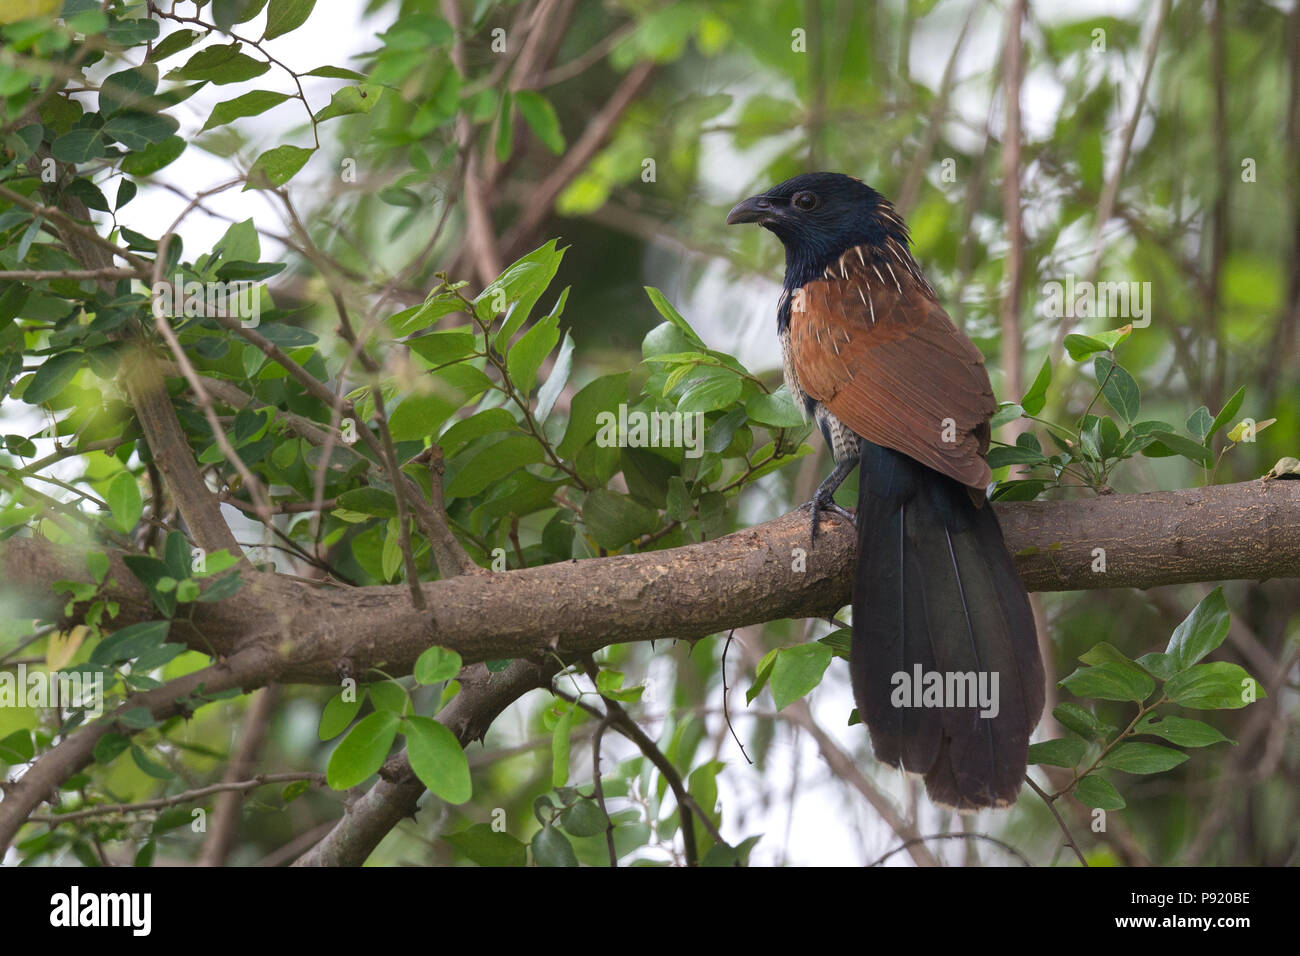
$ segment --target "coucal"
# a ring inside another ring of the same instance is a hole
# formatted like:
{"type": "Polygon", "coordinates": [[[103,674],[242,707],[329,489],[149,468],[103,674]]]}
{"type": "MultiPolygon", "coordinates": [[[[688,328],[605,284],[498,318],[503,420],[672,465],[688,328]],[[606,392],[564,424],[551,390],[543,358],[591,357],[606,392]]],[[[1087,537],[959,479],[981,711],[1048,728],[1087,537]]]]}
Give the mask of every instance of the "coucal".
{"type": "Polygon", "coordinates": [[[887,200],[860,180],[832,172],[797,176],[733,207],[726,223],[757,223],[774,233],[786,247],[786,271],[777,319],[785,381],[797,404],[819,427],[837,463],[812,500],[812,538],[823,510],[851,517],[831,496],[857,463],[861,465],[857,512],[858,560],[852,595],[851,674],[854,696],[879,760],[923,776],[932,801],[964,812],[1012,804],[1025,776],[1027,743],[1044,705],[1044,677],[1029,600],[984,491],[992,476],[986,457],[995,402],[981,352],[947,315],[910,252],[908,228],[887,200]],[[975,687],[992,691],[982,702],[975,687]]]}

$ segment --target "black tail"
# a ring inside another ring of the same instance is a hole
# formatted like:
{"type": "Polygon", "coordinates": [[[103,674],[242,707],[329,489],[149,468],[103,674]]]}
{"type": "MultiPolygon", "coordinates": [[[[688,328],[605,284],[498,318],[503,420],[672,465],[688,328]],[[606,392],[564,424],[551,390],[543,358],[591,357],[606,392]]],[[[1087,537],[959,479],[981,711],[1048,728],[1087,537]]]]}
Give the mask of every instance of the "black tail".
{"type": "Polygon", "coordinates": [[[1044,675],[1028,598],[990,505],[975,506],[965,486],[903,455],[863,440],[858,513],[858,563],[853,594],[852,684],[860,715],[869,728],[877,759],[923,776],[931,800],[963,811],[1014,803],[1024,778],[1028,740],[1044,705],[1044,675]]]}

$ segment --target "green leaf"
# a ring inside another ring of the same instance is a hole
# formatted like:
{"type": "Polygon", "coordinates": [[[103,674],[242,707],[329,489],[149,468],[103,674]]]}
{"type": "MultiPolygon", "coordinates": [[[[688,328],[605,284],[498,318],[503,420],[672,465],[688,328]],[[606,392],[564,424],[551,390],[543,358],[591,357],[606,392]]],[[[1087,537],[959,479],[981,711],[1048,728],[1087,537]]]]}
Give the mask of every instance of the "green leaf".
{"type": "Polygon", "coordinates": [[[997,446],[990,448],[986,457],[991,470],[1010,465],[1034,465],[1047,462],[1047,457],[1040,452],[1028,447],[1017,445],[1013,446],[997,446]]]}
{"type": "Polygon", "coordinates": [[[583,516],[588,532],[598,545],[609,550],[615,550],[643,535],[653,532],[659,526],[659,515],[657,511],[637,503],[627,496],[605,489],[594,489],[587,497],[583,505],[583,516]]]}
{"type": "Polygon", "coordinates": [[[800,410],[795,404],[787,388],[784,385],[773,393],[759,393],[745,402],[745,411],[750,419],[760,424],[776,428],[795,428],[804,424],[804,418],[800,410]]]}
{"type": "Polygon", "coordinates": [[[315,150],[289,145],[280,145],[264,152],[255,160],[249,172],[245,189],[275,187],[282,186],[300,171],[315,150]]]}
{"type": "Polygon", "coordinates": [[[170,621],[155,621],[139,622],[119,629],[101,641],[90,654],[90,662],[95,664],[112,665],[134,658],[148,650],[154,649],[164,642],[168,633],[170,621]]]}
{"type": "Polygon", "coordinates": [[[80,352],[63,352],[47,357],[38,368],[23,393],[22,400],[28,404],[37,405],[55,397],[69,385],[81,366],[84,354],[80,352]]]}
{"type": "Polygon", "coordinates": [[[572,357],[574,350],[574,343],[570,333],[566,330],[557,358],[547,379],[538,391],[537,406],[534,416],[539,424],[547,419],[568,380],[572,367],[572,357]]]}
{"type": "Polygon", "coordinates": [[[1126,802],[1110,782],[1096,773],[1091,773],[1081,778],[1075,788],[1075,794],[1084,804],[1090,807],[1109,811],[1122,809],[1126,806],[1126,802]]]}
{"type": "Polygon", "coordinates": [[[687,339],[695,348],[703,350],[705,346],[703,341],[684,317],[680,314],[659,289],[646,285],[645,290],[652,303],[661,316],[684,334],[687,339]]]}
{"type": "Polygon", "coordinates": [[[1135,666],[1111,662],[1106,662],[1096,666],[1079,668],[1059,683],[1077,696],[1087,698],[1140,702],[1150,696],[1155,686],[1155,681],[1135,666]]]}
{"type": "Polygon", "coordinates": [[[360,784],[380,769],[391,747],[402,719],[397,713],[389,710],[378,710],[359,721],[336,747],[329,760],[326,775],[329,786],[336,790],[344,790],[360,784]]]}
{"type": "Polygon", "coordinates": [[[304,23],[312,11],[316,0],[270,0],[267,12],[267,24],[263,39],[269,40],[292,31],[304,23]]]}
{"type": "Polygon", "coordinates": [[[1176,658],[1164,653],[1149,653],[1142,656],[1135,662],[1153,676],[1166,681],[1181,669],[1176,658]]]}
{"type": "Polygon", "coordinates": [[[563,258],[566,249],[557,249],[556,240],[549,240],[546,244],[525,255],[512,264],[474,299],[475,309],[480,318],[486,319],[499,311],[497,307],[501,299],[510,311],[493,339],[494,346],[503,353],[509,341],[524,324],[537,300],[550,284],[563,258]]]}
{"type": "MultiPolygon", "coordinates": [[[[171,136],[166,139],[123,157],[120,164],[122,171],[136,177],[145,177],[157,172],[177,159],[186,148],[188,142],[180,136],[171,136]]],[[[127,230],[123,229],[123,235],[126,236],[127,230]]]]}
{"type": "Polygon", "coordinates": [[[690,376],[677,404],[677,410],[683,414],[706,413],[726,408],[739,399],[742,391],[742,380],[730,369],[711,367],[701,367],[690,376]]]}
{"type": "Polygon", "coordinates": [[[26,763],[34,757],[35,750],[31,732],[25,728],[13,732],[0,740],[0,763],[15,765],[26,763]]]}
{"type": "Polygon", "coordinates": [[[451,804],[463,804],[473,795],[468,761],[462,747],[451,730],[431,718],[420,716],[404,718],[402,725],[410,764],[419,779],[434,795],[451,804]]]}
{"type": "Polygon", "coordinates": [[[1180,455],[1208,467],[1213,464],[1213,453],[1202,444],[1172,432],[1156,431],[1151,433],[1158,443],[1144,448],[1143,453],[1149,457],[1161,457],[1163,452],[1165,456],[1172,454],[1180,455]]]}
{"type": "Polygon", "coordinates": [[[58,137],[51,145],[51,153],[56,159],[71,163],[85,163],[104,155],[106,147],[104,136],[98,129],[80,128],[70,131],[58,137]]]}
{"type": "Polygon", "coordinates": [[[1207,407],[1203,405],[1195,410],[1188,418],[1185,424],[1186,431],[1198,442],[1204,443],[1209,434],[1213,420],[1207,407]]]}
{"type": "Polygon", "coordinates": [[[597,418],[601,412],[616,412],[617,406],[627,401],[630,372],[624,371],[594,379],[576,393],[570,405],[570,416],[563,439],[555,450],[564,459],[573,460],[590,439],[598,434],[600,426],[597,418]]]}
{"type": "Polygon", "coordinates": [[[139,150],[167,139],[177,131],[178,122],[170,116],[127,111],[114,117],[105,124],[101,131],[104,135],[117,141],[128,150],[139,150]]]}
{"type": "Polygon", "coordinates": [[[604,834],[609,826],[609,819],[594,800],[581,799],[561,813],[559,819],[560,825],[569,833],[576,837],[592,837],[604,834]]]}
{"type": "Polygon", "coordinates": [[[1207,438],[1215,433],[1229,422],[1240,408],[1243,402],[1245,393],[1245,386],[1241,386],[1229,399],[1219,413],[1215,417],[1207,432],[1207,438]]]}
{"type": "Polygon", "coordinates": [[[1064,343],[1071,358],[1078,363],[1088,356],[1097,352],[1108,350],[1105,343],[1095,338],[1080,334],[1071,334],[1066,336],[1064,343]]]}
{"type": "Polygon", "coordinates": [[[543,461],[544,455],[541,447],[533,436],[520,434],[508,434],[499,441],[481,448],[459,467],[454,476],[448,480],[445,490],[447,498],[461,498],[476,495],[493,483],[525,465],[543,461]]]}
{"type": "Polygon", "coordinates": [[[1125,422],[1130,424],[1136,420],[1140,410],[1140,392],[1137,382],[1128,371],[1105,356],[1098,356],[1094,363],[1094,367],[1096,378],[1109,405],[1125,422]]]}
{"type": "Polygon", "coordinates": [[[130,532],[140,520],[143,510],[143,501],[137,480],[133,474],[124,471],[118,474],[110,484],[106,497],[111,511],[112,523],[118,530],[124,533],[130,532]]]}
{"type": "Polygon", "coordinates": [[[130,738],[126,735],[116,732],[108,732],[97,741],[93,750],[93,756],[96,763],[107,764],[114,760],[131,746],[130,738]]]}
{"type": "Polygon", "coordinates": [[[344,699],[343,690],[328,700],[322,711],[318,729],[318,738],[323,741],[332,739],[344,731],[356,716],[362,706],[365,696],[364,692],[356,691],[352,696],[356,699],[349,701],[344,699]]]}
{"type": "Polygon", "coordinates": [[[1164,692],[1167,697],[1182,706],[1192,709],[1239,709],[1267,696],[1263,688],[1241,666],[1228,662],[1214,662],[1192,666],[1165,682],[1164,692]]]}
{"type": "Polygon", "coordinates": [[[790,703],[802,697],[819,684],[833,656],[832,648],[824,644],[813,642],[779,650],[773,665],[770,679],[773,697],[778,711],[782,710],[790,703]]]}
{"type": "Polygon", "coordinates": [[[457,330],[433,331],[417,337],[406,339],[403,343],[431,365],[439,365],[469,356],[476,350],[476,336],[471,330],[457,330]]]}
{"type": "Polygon", "coordinates": [[[507,356],[507,372],[521,394],[528,395],[536,384],[538,369],[559,340],[558,317],[545,318],[537,322],[510,347],[507,356]]]}
{"type": "Polygon", "coordinates": [[[148,757],[140,747],[133,744],[130,748],[132,758],[138,767],[148,775],[157,779],[166,780],[171,780],[175,776],[168,768],[148,757]]]}
{"type": "Polygon", "coordinates": [[[1073,702],[1062,702],[1054,708],[1053,715],[1061,725],[1088,739],[1097,740],[1105,738],[1113,728],[1104,724],[1089,710],[1073,702]]]}
{"type": "Polygon", "coordinates": [[[461,854],[480,866],[499,867],[516,867],[525,866],[527,862],[527,848],[523,843],[507,833],[495,831],[491,825],[484,823],[475,823],[465,830],[455,833],[446,834],[442,837],[461,854]]]}
{"type": "Polygon", "coordinates": [[[316,114],[315,118],[318,123],[339,116],[370,113],[378,103],[384,87],[372,84],[360,84],[362,85],[344,87],[334,92],[329,103],[316,114]]]}
{"type": "Polygon", "coordinates": [[[254,90],[233,99],[221,102],[215,105],[200,132],[228,123],[236,119],[260,114],[290,98],[288,94],[266,90],[254,90]]]}
{"type": "Polygon", "coordinates": [[[438,646],[431,646],[419,655],[414,668],[414,676],[417,682],[423,685],[429,685],[455,678],[463,666],[461,656],[455,651],[438,646]]]}
{"type": "Polygon", "coordinates": [[[513,146],[513,127],[512,108],[514,99],[512,93],[507,91],[502,94],[496,119],[495,146],[494,145],[496,160],[503,163],[508,160],[513,146]]]}
{"type": "Polygon", "coordinates": [[[407,692],[401,684],[392,680],[382,680],[367,685],[367,693],[375,709],[390,711],[403,716],[410,708],[410,698],[407,692]]]}
{"type": "Polygon", "coordinates": [[[191,29],[181,29],[171,33],[154,45],[148,56],[149,62],[157,62],[178,53],[192,45],[199,37],[199,32],[191,29]]]}
{"type": "Polygon", "coordinates": [[[1101,766],[1136,774],[1146,774],[1164,772],[1188,760],[1188,755],[1176,750],[1158,745],[1142,742],[1129,742],[1121,744],[1109,753],[1101,762],[1101,766]]]}
{"type": "Polygon", "coordinates": [[[396,501],[392,493],[384,489],[364,487],[349,490],[338,497],[337,503],[340,508],[361,514],[390,518],[396,517],[397,513],[396,501]]]}
{"type": "Polygon", "coordinates": [[[1067,737],[1033,744],[1028,747],[1027,764],[1039,764],[1067,768],[1073,768],[1078,765],[1086,749],[1086,742],[1076,737],[1067,737]]]}
{"type": "Polygon", "coordinates": [[[548,100],[538,93],[528,90],[519,90],[513,96],[521,114],[529,126],[546,147],[558,155],[563,153],[566,145],[557,114],[548,100]]]}
{"type": "Polygon", "coordinates": [[[1223,742],[1232,742],[1212,726],[1201,721],[1172,716],[1158,717],[1154,714],[1146,714],[1134,729],[1136,733],[1157,736],[1177,745],[1189,747],[1201,747],[1223,742]]]}
{"type": "Polygon", "coordinates": [[[209,81],[217,85],[222,85],[249,80],[266,72],[271,67],[269,62],[255,59],[241,52],[241,43],[234,42],[229,44],[211,46],[199,51],[182,67],[169,73],[167,77],[195,81],[209,81]]]}
{"type": "Polygon", "coordinates": [[[1020,405],[1027,414],[1037,416],[1045,407],[1047,390],[1051,381],[1052,375],[1050,355],[1044,361],[1034,381],[1021,400],[1020,405]]]}
{"type": "Polygon", "coordinates": [[[580,864],[569,840],[557,827],[548,825],[539,830],[532,839],[531,846],[534,863],[541,867],[576,867],[580,864]]]}
{"type": "Polygon", "coordinates": [[[446,455],[452,455],[463,445],[476,438],[497,432],[507,432],[518,431],[518,426],[512,413],[502,408],[488,408],[464,419],[458,420],[438,437],[437,442],[446,455]]]}
{"type": "Polygon", "coordinates": [[[1221,645],[1227,636],[1230,626],[1230,617],[1221,586],[1209,593],[1176,628],[1164,653],[1175,659],[1179,671],[1192,666],[1221,645]]]}

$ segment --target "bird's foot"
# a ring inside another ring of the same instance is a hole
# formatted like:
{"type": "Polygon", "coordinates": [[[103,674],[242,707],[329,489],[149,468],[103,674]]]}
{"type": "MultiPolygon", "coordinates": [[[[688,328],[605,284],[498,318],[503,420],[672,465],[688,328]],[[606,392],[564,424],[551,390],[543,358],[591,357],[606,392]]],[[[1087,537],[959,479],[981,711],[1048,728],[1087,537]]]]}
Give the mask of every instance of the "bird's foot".
{"type": "Polygon", "coordinates": [[[819,521],[823,512],[829,512],[840,516],[848,520],[852,525],[856,522],[853,514],[836,503],[830,494],[824,495],[818,494],[807,504],[811,509],[810,544],[815,544],[819,521]]]}

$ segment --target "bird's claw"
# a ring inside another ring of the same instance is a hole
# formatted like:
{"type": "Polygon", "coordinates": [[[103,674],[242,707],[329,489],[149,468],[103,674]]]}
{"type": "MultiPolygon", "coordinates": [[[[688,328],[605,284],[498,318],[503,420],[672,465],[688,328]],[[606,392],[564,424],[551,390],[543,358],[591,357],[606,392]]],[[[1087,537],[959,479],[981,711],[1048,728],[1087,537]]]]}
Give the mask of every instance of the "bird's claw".
{"type": "Polygon", "coordinates": [[[849,520],[851,524],[856,522],[853,514],[836,503],[830,495],[824,498],[815,497],[808,503],[811,509],[810,544],[815,544],[816,535],[821,514],[825,512],[836,514],[849,520]]]}

